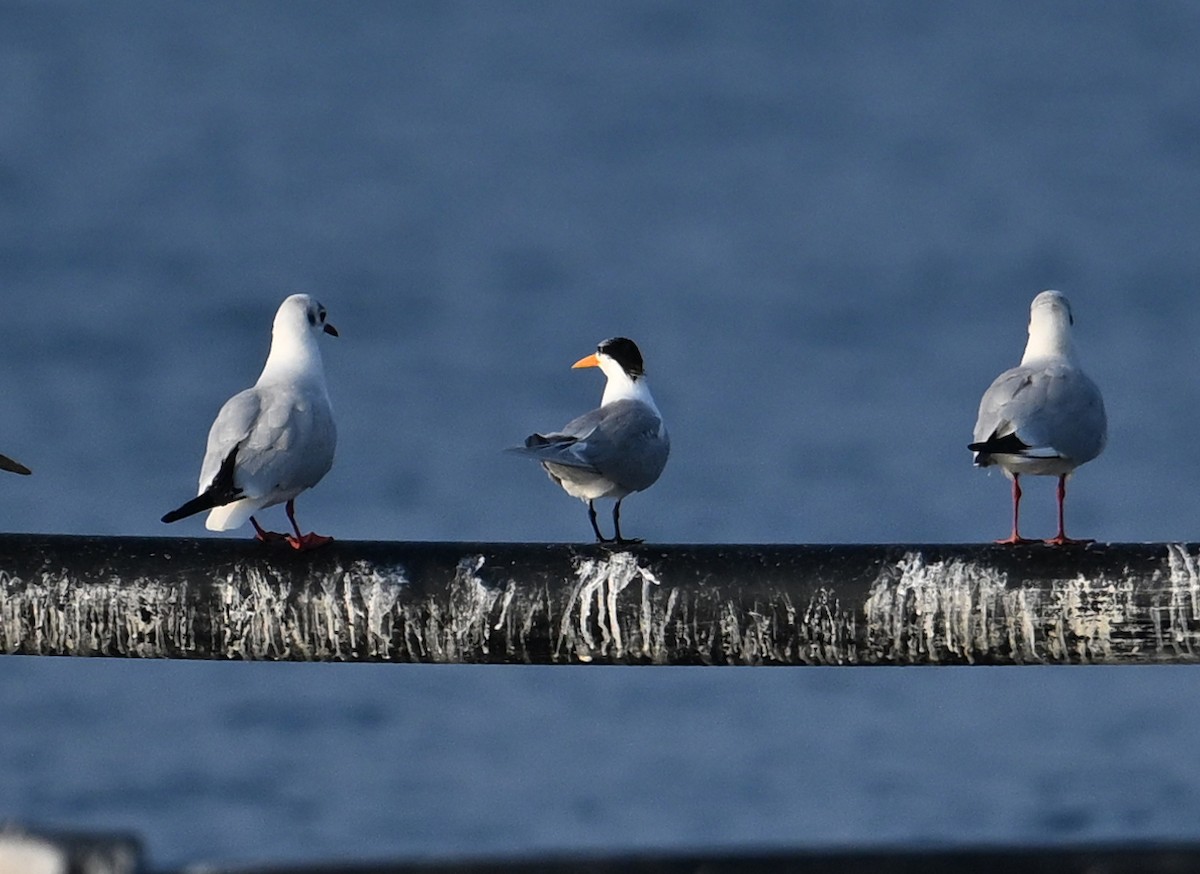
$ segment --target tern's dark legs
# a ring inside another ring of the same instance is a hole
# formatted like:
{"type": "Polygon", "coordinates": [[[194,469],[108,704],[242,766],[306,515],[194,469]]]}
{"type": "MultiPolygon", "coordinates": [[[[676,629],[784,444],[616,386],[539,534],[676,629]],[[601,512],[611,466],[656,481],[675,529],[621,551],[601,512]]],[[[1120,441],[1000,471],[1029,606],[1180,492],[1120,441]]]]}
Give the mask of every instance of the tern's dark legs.
{"type": "Polygon", "coordinates": [[[614,541],[619,544],[623,544],[627,543],[631,544],[642,543],[642,539],[626,539],[621,536],[619,521],[619,515],[621,503],[621,499],[618,499],[614,505],[613,516],[615,535],[614,541]]]}
{"type": "Polygon", "coordinates": [[[592,526],[598,543],[606,543],[611,541],[603,536],[598,526],[597,517],[593,500],[588,500],[588,510],[589,520],[592,526]]]}
{"type": "Polygon", "coordinates": [[[619,520],[621,500],[617,500],[613,510],[613,518],[615,534],[614,538],[605,538],[599,529],[593,500],[588,500],[588,515],[598,543],[633,544],[643,543],[642,539],[626,539],[621,536],[619,520]]]}
{"type": "Polygon", "coordinates": [[[1066,537],[1064,527],[1064,509],[1066,475],[1059,475],[1057,491],[1057,503],[1058,531],[1055,537],[1044,542],[1053,545],[1076,544],[1084,544],[1094,542],[1088,539],[1074,539],[1066,537]]]}
{"type": "Polygon", "coordinates": [[[1012,479],[1012,499],[1013,503],[1012,532],[1009,538],[995,541],[998,544],[1016,544],[1034,542],[1028,539],[1022,538],[1019,534],[1019,506],[1022,495],[1022,491],[1019,484],[1019,474],[1013,474],[1012,479]]]}

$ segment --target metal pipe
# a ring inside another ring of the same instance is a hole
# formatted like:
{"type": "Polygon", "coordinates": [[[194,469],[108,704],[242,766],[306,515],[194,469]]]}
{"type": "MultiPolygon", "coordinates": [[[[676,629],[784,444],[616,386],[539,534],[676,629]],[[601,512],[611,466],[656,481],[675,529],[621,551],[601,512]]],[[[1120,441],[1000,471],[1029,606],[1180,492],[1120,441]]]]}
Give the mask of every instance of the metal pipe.
{"type": "Polygon", "coordinates": [[[339,542],[307,553],[246,540],[0,535],[0,653],[161,658],[477,663],[723,665],[876,665],[1197,662],[1200,658],[1200,544],[1095,544],[1085,547],[955,545],[642,545],[613,548],[562,544],[339,542]]]}

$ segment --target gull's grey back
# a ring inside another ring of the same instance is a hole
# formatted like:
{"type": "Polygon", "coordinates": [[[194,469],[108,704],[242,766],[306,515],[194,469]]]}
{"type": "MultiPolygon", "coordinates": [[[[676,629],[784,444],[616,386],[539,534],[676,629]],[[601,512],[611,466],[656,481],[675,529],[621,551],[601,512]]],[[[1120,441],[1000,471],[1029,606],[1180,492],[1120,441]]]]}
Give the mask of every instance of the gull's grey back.
{"type": "Polygon", "coordinates": [[[1106,444],[1107,418],[1101,394],[1095,383],[1078,368],[1066,362],[1040,367],[1017,367],[1004,372],[993,382],[981,400],[974,436],[976,442],[986,441],[995,434],[1015,433],[1024,443],[1032,447],[1050,447],[1078,465],[1088,462],[1098,456],[1106,444]]]}

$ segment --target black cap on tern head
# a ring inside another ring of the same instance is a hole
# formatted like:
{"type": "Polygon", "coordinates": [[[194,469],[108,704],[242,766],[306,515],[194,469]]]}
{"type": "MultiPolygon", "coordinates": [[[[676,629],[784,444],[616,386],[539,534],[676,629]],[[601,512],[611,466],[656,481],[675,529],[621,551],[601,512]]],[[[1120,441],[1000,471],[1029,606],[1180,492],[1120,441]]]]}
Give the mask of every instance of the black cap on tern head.
{"type": "Polygon", "coordinates": [[[644,364],[642,356],[637,346],[633,341],[623,337],[617,337],[604,340],[597,348],[598,354],[604,354],[615,360],[627,374],[634,378],[644,375],[644,364]]]}

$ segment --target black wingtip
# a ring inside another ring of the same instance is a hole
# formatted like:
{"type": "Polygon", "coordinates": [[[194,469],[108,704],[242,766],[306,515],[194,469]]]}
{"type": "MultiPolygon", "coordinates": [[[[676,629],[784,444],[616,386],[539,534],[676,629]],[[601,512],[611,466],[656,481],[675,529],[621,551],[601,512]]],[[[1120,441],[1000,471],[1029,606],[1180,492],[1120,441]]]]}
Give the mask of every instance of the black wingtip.
{"type": "Polygon", "coordinates": [[[967,447],[970,451],[989,454],[1020,454],[1031,448],[1028,444],[1019,439],[1015,433],[1011,433],[1002,437],[993,436],[982,442],[970,443],[967,447]]]}
{"type": "Polygon", "coordinates": [[[205,492],[190,500],[183,505],[161,517],[161,521],[168,524],[210,509],[230,503],[242,497],[243,491],[234,485],[233,476],[239,446],[235,447],[222,463],[211,485],[205,492]]]}
{"type": "Polygon", "coordinates": [[[526,449],[535,449],[550,446],[566,446],[578,442],[578,438],[574,436],[562,434],[552,434],[548,436],[536,433],[529,436],[526,440],[524,445],[526,449]]]}
{"type": "Polygon", "coordinates": [[[6,456],[0,455],[0,469],[21,475],[31,475],[31,470],[22,464],[6,456]]]}
{"type": "Polygon", "coordinates": [[[228,501],[218,501],[212,489],[194,498],[178,508],[165,514],[160,520],[164,523],[171,523],[210,509],[228,501]]]}

